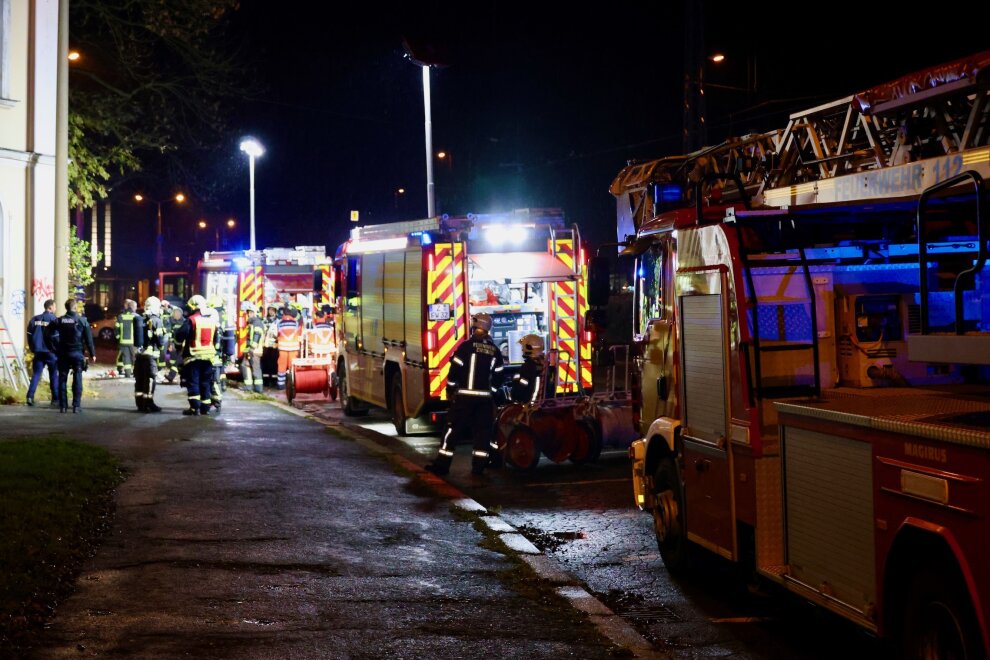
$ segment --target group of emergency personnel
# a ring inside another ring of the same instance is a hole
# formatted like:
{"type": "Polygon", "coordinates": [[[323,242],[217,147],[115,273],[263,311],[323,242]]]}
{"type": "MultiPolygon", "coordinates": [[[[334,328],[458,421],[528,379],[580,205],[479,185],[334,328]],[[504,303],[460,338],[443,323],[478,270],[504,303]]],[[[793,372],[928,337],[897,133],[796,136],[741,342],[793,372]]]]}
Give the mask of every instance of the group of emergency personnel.
{"type": "Polygon", "coordinates": [[[53,406],[57,405],[62,413],[67,412],[69,405],[67,386],[70,372],[73,382],[71,407],[73,413],[78,413],[81,409],[83,371],[87,368],[88,362],[84,352],[88,352],[90,361],[95,361],[95,347],[88,320],[77,312],[77,300],[69,299],[65,304],[66,313],[60,317],[54,316],[55,300],[44,301],[44,312],[32,318],[27,327],[28,346],[33,355],[32,377],[26,397],[27,406],[35,406],[34,397],[44,369],[48,368],[53,406]]]}
{"type": "MultiPolygon", "coordinates": [[[[501,350],[491,339],[492,317],[486,313],[472,315],[471,324],[472,334],[458,346],[451,360],[447,384],[447,398],[451,402],[448,412],[448,425],[435,459],[427,469],[440,476],[448,474],[455,447],[459,442],[472,439],[472,475],[482,475],[486,467],[501,467],[501,459],[495,439],[496,396],[503,383],[504,362],[501,350]]],[[[520,339],[524,360],[519,372],[513,376],[510,389],[510,400],[521,403],[535,403],[547,392],[546,364],[544,356],[544,339],[537,334],[528,334],[520,339]]]]}

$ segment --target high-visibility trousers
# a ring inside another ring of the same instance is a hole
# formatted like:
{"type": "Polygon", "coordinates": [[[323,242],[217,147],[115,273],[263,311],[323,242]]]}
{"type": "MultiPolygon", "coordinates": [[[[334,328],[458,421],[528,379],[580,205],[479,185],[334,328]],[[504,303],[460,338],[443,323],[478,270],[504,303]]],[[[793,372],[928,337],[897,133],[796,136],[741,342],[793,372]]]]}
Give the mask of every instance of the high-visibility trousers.
{"type": "Polygon", "coordinates": [[[278,355],[277,372],[277,388],[281,390],[285,389],[286,376],[286,372],[291,368],[292,360],[299,357],[299,351],[284,351],[280,350],[278,355]]]}

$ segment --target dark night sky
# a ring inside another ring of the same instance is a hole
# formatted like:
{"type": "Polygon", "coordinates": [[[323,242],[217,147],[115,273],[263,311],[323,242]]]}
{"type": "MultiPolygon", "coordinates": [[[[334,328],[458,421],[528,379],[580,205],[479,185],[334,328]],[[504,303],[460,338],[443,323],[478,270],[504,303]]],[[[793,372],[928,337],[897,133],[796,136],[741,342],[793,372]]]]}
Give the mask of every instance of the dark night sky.
{"type": "MultiPolygon", "coordinates": [[[[349,210],[359,209],[363,224],[426,216],[422,85],[420,69],[403,57],[402,36],[435,46],[451,64],[432,73],[433,147],[452,153],[451,161],[435,165],[437,209],[453,214],[557,206],[595,243],[614,239],[614,201],[606,189],[628,158],[649,159],[680,152],[683,61],[683,3],[611,1],[588,11],[569,3],[478,2],[405,4],[394,10],[381,3],[328,4],[325,18],[299,6],[244,0],[230,30],[248,43],[262,93],[234,107],[230,123],[259,138],[268,149],[256,169],[257,226],[259,247],[339,243],[350,229],[349,210]]],[[[912,18],[903,5],[831,2],[814,17],[809,3],[709,3],[705,19],[705,50],[726,52],[732,64],[706,70],[706,81],[746,87],[746,61],[756,59],[757,93],[708,89],[709,140],[785,125],[787,112],[816,105],[921,68],[990,48],[990,41],[980,20],[912,18]]],[[[217,172],[234,179],[235,193],[216,210],[248,220],[247,161],[232,142],[217,152],[217,172]]]]}

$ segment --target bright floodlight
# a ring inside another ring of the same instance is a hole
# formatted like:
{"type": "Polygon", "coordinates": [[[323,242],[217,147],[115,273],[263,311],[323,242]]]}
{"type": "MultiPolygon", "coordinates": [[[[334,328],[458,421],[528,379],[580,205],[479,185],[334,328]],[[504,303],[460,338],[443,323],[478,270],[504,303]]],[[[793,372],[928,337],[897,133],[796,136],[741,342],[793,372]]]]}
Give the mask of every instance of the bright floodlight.
{"type": "Polygon", "coordinates": [[[255,138],[245,138],[240,144],[240,150],[246,153],[249,157],[258,158],[264,154],[264,148],[255,138]]]}

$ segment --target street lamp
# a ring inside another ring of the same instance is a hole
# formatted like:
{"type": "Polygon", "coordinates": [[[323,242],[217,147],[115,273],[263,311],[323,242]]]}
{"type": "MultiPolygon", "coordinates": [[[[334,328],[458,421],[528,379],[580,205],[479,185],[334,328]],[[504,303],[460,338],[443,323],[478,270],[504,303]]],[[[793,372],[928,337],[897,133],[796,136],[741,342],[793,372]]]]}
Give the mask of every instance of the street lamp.
{"type": "Polygon", "coordinates": [[[245,138],[240,144],[240,150],[247,154],[249,159],[250,199],[250,251],[256,251],[255,226],[255,196],[254,173],[255,159],[264,154],[264,149],[260,143],[255,138],[245,138]]]}
{"type": "MultiPolygon", "coordinates": [[[[171,197],[161,200],[154,200],[148,199],[149,202],[156,204],[157,210],[156,239],[156,266],[158,271],[161,272],[164,266],[163,245],[163,233],[162,204],[169,202],[174,202],[181,204],[185,202],[186,198],[184,194],[180,192],[171,197]]],[[[147,198],[143,195],[138,193],[134,195],[135,202],[142,203],[147,198]]]]}

